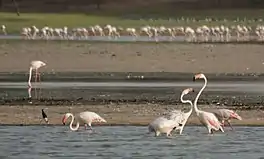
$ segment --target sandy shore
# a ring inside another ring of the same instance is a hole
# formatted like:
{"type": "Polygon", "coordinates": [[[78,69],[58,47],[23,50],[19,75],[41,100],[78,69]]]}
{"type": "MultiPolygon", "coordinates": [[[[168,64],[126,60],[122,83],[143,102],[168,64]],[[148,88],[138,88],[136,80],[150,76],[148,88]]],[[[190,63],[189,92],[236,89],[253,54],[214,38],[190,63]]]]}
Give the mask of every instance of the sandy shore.
{"type": "MultiPolygon", "coordinates": [[[[139,105],[119,105],[114,104],[110,105],[86,105],[64,106],[51,106],[47,107],[43,106],[0,106],[0,124],[20,125],[35,125],[44,124],[44,122],[41,123],[41,109],[46,108],[45,110],[49,118],[51,124],[57,125],[61,125],[61,122],[63,114],[69,112],[76,114],[83,111],[93,111],[97,113],[108,121],[107,125],[119,125],[123,124],[128,125],[146,125],[152,120],[157,117],[165,114],[171,110],[175,109],[179,109],[183,110],[188,111],[189,109],[188,105],[181,106],[169,105],[146,104],[146,105],[141,104],[139,105]]],[[[264,111],[260,110],[252,110],[248,111],[244,110],[238,110],[237,112],[242,116],[243,120],[242,121],[232,120],[233,125],[264,126],[264,111]]],[[[187,125],[200,125],[200,123],[197,119],[194,113],[193,113],[188,121],[187,125]]],[[[204,106],[200,106],[201,109],[206,110],[212,110],[212,107],[209,108],[204,106]]]]}
{"type": "Polygon", "coordinates": [[[5,43],[0,44],[0,72],[19,72],[17,71],[27,72],[31,60],[43,60],[49,65],[41,70],[47,72],[65,72],[69,71],[78,72],[163,72],[178,72],[193,73],[197,72],[212,73],[262,73],[264,66],[264,53],[263,55],[264,46],[256,44],[193,44],[159,43],[161,44],[146,43],[142,44],[138,43],[108,43],[68,42],[48,42],[28,41],[14,42],[10,41],[5,43]]]}

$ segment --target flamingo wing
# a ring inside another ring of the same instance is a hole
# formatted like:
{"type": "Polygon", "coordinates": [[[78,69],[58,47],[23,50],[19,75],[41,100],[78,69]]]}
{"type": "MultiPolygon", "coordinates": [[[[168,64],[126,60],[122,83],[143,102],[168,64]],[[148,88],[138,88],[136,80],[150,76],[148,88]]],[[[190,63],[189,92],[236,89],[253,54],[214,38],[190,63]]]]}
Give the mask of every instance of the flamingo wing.
{"type": "Polygon", "coordinates": [[[87,112],[84,112],[80,113],[80,118],[85,121],[89,123],[96,122],[106,122],[106,120],[101,117],[97,114],[93,112],[85,111],[87,112]]]}
{"type": "Polygon", "coordinates": [[[164,117],[159,117],[155,119],[149,124],[149,129],[153,130],[162,129],[164,126],[165,128],[166,122],[169,120],[164,117]]]}
{"type": "Polygon", "coordinates": [[[214,114],[210,113],[206,112],[208,113],[205,113],[204,118],[205,116],[205,120],[206,120],[209,125],[210,123],[210,125],[213,129],[218,130],[219,129],[221,124],[220,123],[214,114]]]}

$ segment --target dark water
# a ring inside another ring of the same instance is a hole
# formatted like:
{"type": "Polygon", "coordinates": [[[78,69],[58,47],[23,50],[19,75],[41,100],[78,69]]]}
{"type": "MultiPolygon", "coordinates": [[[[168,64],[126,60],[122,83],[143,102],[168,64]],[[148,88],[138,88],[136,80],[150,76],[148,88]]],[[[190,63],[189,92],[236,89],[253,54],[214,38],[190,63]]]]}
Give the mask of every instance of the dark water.
{"type": "Polygon", "coordinates": [[[156,137],[147,133],[147,127],[133,127],[135,126],[121,127],[116,126],[110,127],[95,127],[97,133],[93,133],[81,129],[79,132],[72,132],[66,127],[28,126],[24,127],[12,126],[0,126],[0,156],[2,159],[6,158],[33,159],[51,158],[76,159],[83,159],[92,158],[96,159],[123,158],[162,159],[160,158],[173,159],[183,158],[186,159],[221,159],[225,158],[240,159],[257,159],[264,158],[264,127],[235,127],[235,131],[228,131],[211,135],[206,134],[207,130],[203,127],[197,127],[187,126],[181,136],[175,134],[171,139],[164,136],[156,137]]]}

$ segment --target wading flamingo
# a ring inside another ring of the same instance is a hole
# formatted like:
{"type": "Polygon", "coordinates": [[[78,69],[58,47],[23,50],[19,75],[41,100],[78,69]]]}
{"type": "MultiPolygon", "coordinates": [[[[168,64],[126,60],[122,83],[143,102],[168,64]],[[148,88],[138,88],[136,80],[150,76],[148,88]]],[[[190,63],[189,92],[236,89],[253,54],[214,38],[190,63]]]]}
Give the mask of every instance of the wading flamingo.
{"type": "Polygon", "coordinates": [[[159,117],[157,118],[150,123],[148,127],[150,133],[151,132],[155,132],[155,136],[159,136],[162,133],[166,133],[167,137],[172,135],[171,134],[172,130],[174,130],[178,127],[183,125],[177,122],[177,120],[169,119],[168,119],[165,117],[159,117]]]}
{"type": "MultiPolygon", "coordinates": [[[[175,129],[178,130],[179,130],[179,134],[182,134],[183,129],[191,114],[193,110],[193,103],[189,100],[185,100],[183,99],[184,95],[186,95],[191,92],[194,92],[193,88],[188,88],[184,90],[183,91],[181,95],[180,99],[182,103],[189,103],[191,107],[191,109],[187,112],[186,113],[182,112],[181,111],[182,115],[181,113],[182,118],[180,123],[183,124],[175,129]]],[[[171,119],[175,118],[178,114],[177,112],[175,115],[174,110],[169,118],[171,119]]],[[[176,112],[178,111],[177,109],[176,112]]]]}
{"type": "Polygon", "coordinates": [[[80,125],[80,123],[84,123],[85,129],[87,128],[87,123],[89,127],[92,131],[93,130],[91,125],[93,121],[94,122],[97,122],[106,123],[106,120],[101,117],[97,114],[95,112],[85,111],[86,112],[82,112],[78,114],[76,118],[77,122],[76,126],[77,127],[73,128],[73,123],[75,118],[73,114],[69,113],[67,113],[63,116],[62,123],[65,125],[66,122],[69,117],[72,117],[72,119],[70,123],[70,126],[69,126],[72,131],[77,131],[80,125]]]}
{"type": "Polygon", "coordinates": [[[221,124],[217,118],[213,113],[208,112],[199,110],[197,106],[197,102],[202,92],[205,88],[207,84],[207,80],[204,74],[200,73],[201,74],[197,74],[193,77],[193,81],[195,81],[197,79],[204,79],[204,85],[200,91],[199,92],[194,102],[194,109],[196,113],[196,114],[200,121],[208,130],[209,134],[213,133],[212,129],[213,130],[217,131],[219,130],[223,132],[224,132],[223,128],[222,128],[221,124]]]}
{"type": "Polygon", "coordinates": [[[180,130],[180,134],[182,134],[183,129],[188,119],[192,112],[193,103],[189,100],[183,100],[183,96],[189,93],[189,92],[193,92],[193,88],[189,88],[184,90],[183,91],[181,95],[181,101],[184,103],[190,103],[191,107],[191,109],[189,112],[185,113],[179,110],[173,110],[170,114],[170,115],[168,119],[165,117],[159,117],[152,121],[148,126],[149,132],[155,132],[155,136],[159,136],[161,133],[165,133],[168,135],[166,136],[171,136],[171,131],[174,130],[180,130]]]}
{"type": "Polygon", "coordinates": [[[230,122],[232,118],[233,119],[242,120],[242,117],[235,112],[235,111],[227,109],[217,109],[213,111],[212,111],[219,120],[220,121],[222,122],[223,128],[224,126],[225,121],[226,121],[233,131],[233,128],[230,122]]]}
{"type": "Polygon", "coordinates": [[[43,66],[47,66],[45,65],[47,64],[41,61],[32,61],[30,64],[29,74],[28,85],[29,87],[33,87],[31,85],[32,72],[34,69],[36,73],[35,78],[35,82],[37,82],[37,77],[39,74],[39,82],[40,80],[40,73],[38,73],[38,69],[43,66]]]}

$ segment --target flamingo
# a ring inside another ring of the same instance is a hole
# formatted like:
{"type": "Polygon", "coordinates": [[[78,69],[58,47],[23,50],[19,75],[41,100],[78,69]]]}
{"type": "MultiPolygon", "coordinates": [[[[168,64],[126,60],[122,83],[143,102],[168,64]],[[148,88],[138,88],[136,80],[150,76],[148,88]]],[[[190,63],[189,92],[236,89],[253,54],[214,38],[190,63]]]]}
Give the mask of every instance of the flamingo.
{"type": "Polygon", "coordinates": [[[62,122],[64,126],[66,122],[69,117],[72,117],[72,119],[70,123],[70,126],[69,126],[72,131],[77,131],[79,129],[80,123],[84,123],[85,129],[87,128],[87,123],[89,127],[92,131],[93,130],[91,125],[93,121],[94,122],[97,122],[106,123],[106,120],[101,117],[97,114],[95,112],[85,111],[86,112],[82,112],[77,115],[77,123],[75,128],[73,128],[73,123],[75,118],[73,114],[69,113],[66,113],[63,117],[62,122]]]}
{"type": "MultiPolygon", "coordinates": [[[[182,115],[181,113],[182,119],[181,119],[182,121],[181,122],[182,126],[177,127],[176,130],[179,130],[179,134],[182,134],[183,129],[191,114],[193,110],[193,103],[189,100],[185,100],[184,101],[183,96],[186,95],[191,92],[194,92],[193,88],[188,88],[184,90],[183,91],[181,95],[180,99],[182,103],[189,103],[191,105],[191,109],[187,112],[186,113],[182,112],[181,111],[182,115]]],[[[177,111],[178,111],[177,109],[175,114],[174,112],[176,111],[174,110],[171,115],[170,118],[171,119],[175,118],[178,114],[177,111]]]]}
{"type": "Polygon", "coordinates": [[[29,87],[33,87],[31,85],[32,71],[35,70],[36,71],[35,82],[37,82],[37,75],[39,75],[39,82],[40,80],[40,74],[38,73],[38,69],[43,66],[47,66],[45,65],[47,64],[41,61],[32,61],[30,64],[29,74],[28,85],[29,87]]]}
{"type": "Polygon", "coordinates": [[[241,119],[243,118],[234,111],[229,109],[218,109],[216,110],[215,110],[211,113],[214,113],[217,118],[221,121],[223,126],[224,126],[224,122],[226,121],[233,131],[233,128],[230,122],[231,119],[243,120],[241,119]]]}
{"type": "Polygon", "coordinates": [[[159,136],[161,133],[165,133],[168,135],[166,136],[171,136],[171,131],[174,130],[180,130],[180,134],[182,134],[183,129],[188,119],[192,112],[192,107],[193,105],[191,101],[187,100],[183,100],[183,96],[189,93],[189,92],[193,92],[193,90],[192,88],[188,88],[184,90],[181,95],[181,101],[184,103],[190,103],[191,105],[191,109],[189,112],[185,113],[181,112],[180,110],[176,110],[172,111],[170,116],[168,119],[165,117],[159,117],[152,121],[148,126],[149,132],[155,132],[155,136],[159,136]]]}
{"type": "Polygon", "coordinates": [[[193,81],[195,81],[197,79],[204,79],[204,85],[200,91],[199,92],[194,102],[194,109],[196,113],[196,114],[200,121],[208,130],[209,134],[213,133],[212,129],[213,130],[217,131],[219,130],[223,132],[224,132],[223,128],[222,128],[221,124],[217,118],[213,113],[204,111],[198,109],[197,104],[198,99],[200,96],[202,92],[205,88],[207,84],[207,80],[204,74],[200,73],[201,74],[197,74],[193,77],[193,81]]]}
{"type": "Polygon", "coordinates": [[[157,118],[150,123],[148,127],[150,133],[151,132],[155,132],[155,136],[159,136],[162,133],[166,133],[167,137],[170,136],[171,136],[171,132],[176,129],[178,128],[176,127],[182,126],[182,124],[177,122],[177,120],[169,119],[168,119],[165,117],[159,117],[157,118]]]}

